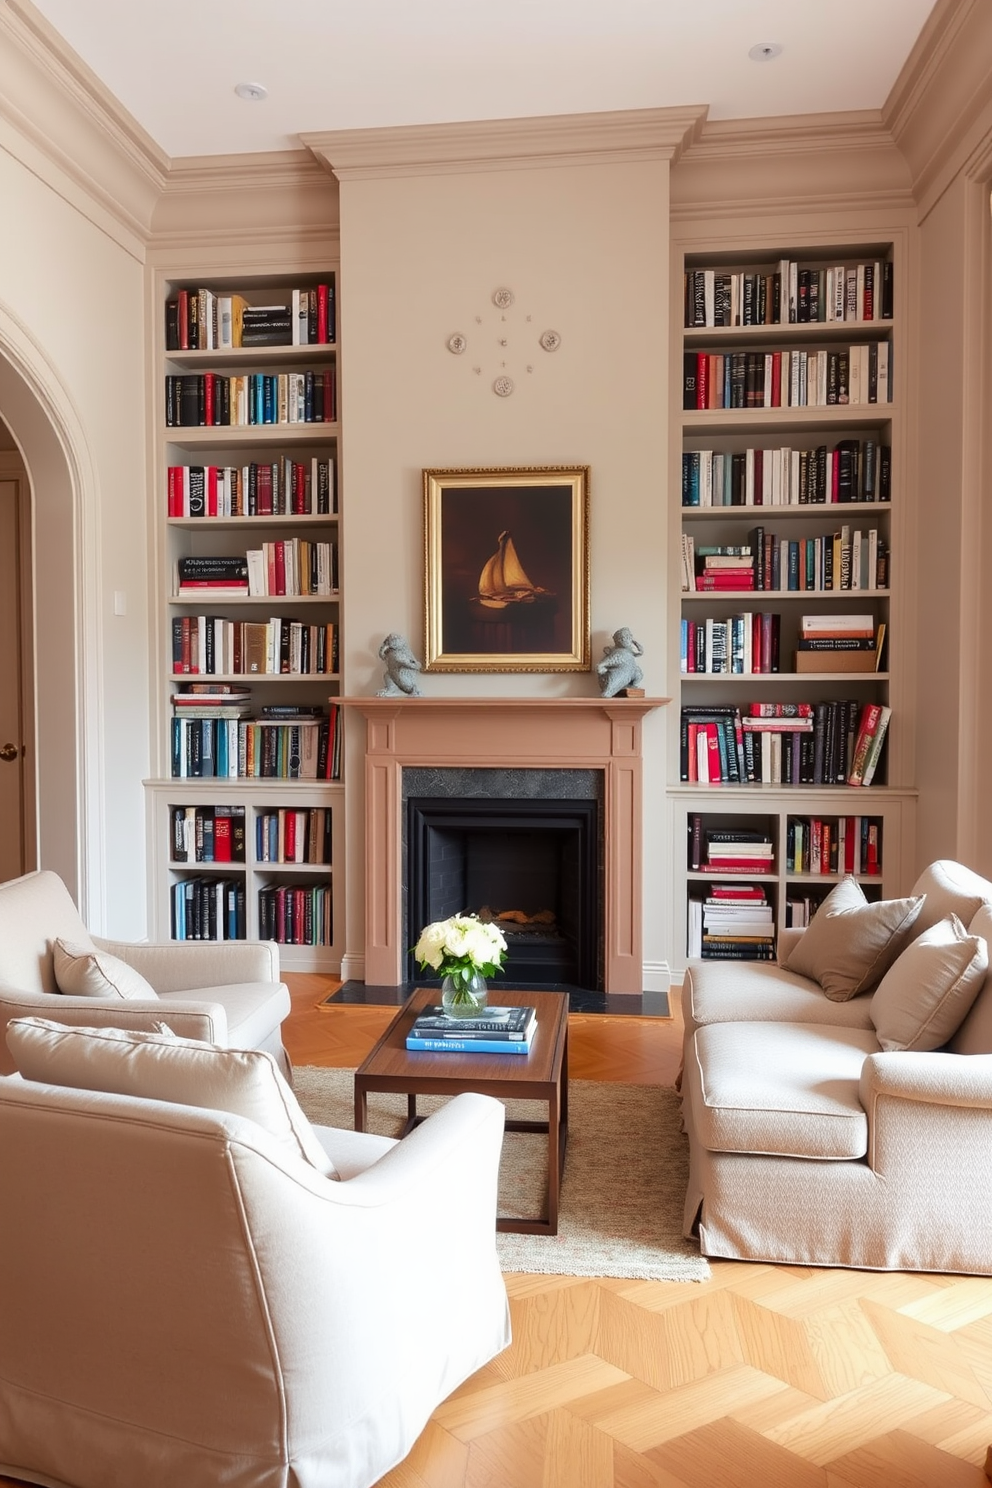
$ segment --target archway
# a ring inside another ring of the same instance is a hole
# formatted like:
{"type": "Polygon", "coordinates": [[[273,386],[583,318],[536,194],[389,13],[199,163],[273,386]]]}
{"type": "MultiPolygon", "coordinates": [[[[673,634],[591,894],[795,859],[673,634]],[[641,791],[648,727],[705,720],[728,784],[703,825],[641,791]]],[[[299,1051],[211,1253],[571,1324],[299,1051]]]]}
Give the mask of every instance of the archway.
{"type": "Polygon", "coordinates": [[[101,777],[95,756],[98,752],[97,707],[86,707],[88,685],[93,689],[99,656],[94,625],[86,616],[93,599],[95,563],[91,561],[92,538],[83,519],[85,491],[93,483],[85,443],[71,400],[42,352],[17,319],[0,302],[0,412],[14,438],[27,469],[32,501],[36,820],[38,865],[55,870],[63,878],[88,922],[96,927],[103,922],[102,834],[98,806],[90,798],[101,777]]]}

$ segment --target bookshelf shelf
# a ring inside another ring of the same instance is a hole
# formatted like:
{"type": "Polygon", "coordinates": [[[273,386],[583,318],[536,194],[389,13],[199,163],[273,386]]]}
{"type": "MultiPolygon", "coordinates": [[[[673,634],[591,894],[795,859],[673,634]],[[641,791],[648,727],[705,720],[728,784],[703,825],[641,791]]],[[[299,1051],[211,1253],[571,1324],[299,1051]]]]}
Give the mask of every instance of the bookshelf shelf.
{"type": "Polygon", "coordinates": [[[338,655],[344,568],[340,548],[340,424],[335,414],[340,391],[340,347],[333,335],[339,268],[309,249],[281,272],[263,250],[246,244],[220,272],[188,263],[156,270],[153,294],[159,371],[150,401],[156,455],[155,528],[157,534],[159,687],[155,699],[156,772],[145,784],[153,865],[149,887],[153,932],[163,939],[203,934],[277,939],[286,969],[339,972],[344,928],[343,884],[331,865],[344,863],[344,787],[340,777],[340,672],[310,669],[338,655]],[[302,564],[305,589],[337,583],[332,593],[232,595],[219,588],[176,593],[180,559],[187,575],[225,578],[224,566],[266,546],[270,588],[275,561],[281,585],[284,541],[286,572],[302,564]],[[286,337],[304,344],[239,345],[238,319],[222,322],[222,305],[241,298],[245,339],[252,310],[257,328],[267,306],[287,305],[286,337]],[[189,832],[230,818],[243,836],[242,858],[218,862],[189,848],[189,832]],[[229,689],[234,695],[227,719],[194,709],[174,707],[172,696],[198,688],[229,689]],[[275,861],[257,833],[308,833],[306,856],[330,856],[322,862],[275,861]],[[206,417],[206,408],[263,409],[283,412],[282,422],[170,423],[169,417],[206,417]],[[228,666],[266,653],[279,671],[212,671],[213,656],[228,666]],[[313,721],[314,709],[324,714],[323,741],[313,721]],[[192,904],[198,917],[192,933],[185,914],[192,904]],[[187,836],[174,846],[184,811],[187,836]],[[322,846],[311,851],[308,843],[319,828],[322,846]],[[322,411],[329,416],[303,422],[303,414],[322,411]],[[172,670],[180,654],[189,671],[172,670]]]}
{"type": "MultiPolygon", "coordinates": [[[[669,799],[674,849],[672,910],[676,969],[701,949],[705,906],[715,884],[738,887],[742,917],[771,922],[770,936],[804,919],[833,884],[852,870],[872,895],[905,893],[916,798],[904,775],[909,752],[900,732],[905,657],[902,647],[901,513],[906,472],[904,412],[886,393],[906,388],[901,327],[902,232],[836,244],[760,241],[729,251],[733,225],[729,221],[675,243],[684,272],[674,274],[672,312],[676,324],[702,318],[700,285],[706,281],[705,317],[739,317],[760,280],[765,318],[779,311],[784,269],[793,264],[792,293],[805,278],[811,300],[852,316],[868,281],[885,286],[885,318],[788,319],[769,324],[685,325],[674,364],[673,419],[682,436],[672,471],[672,553],[679,603],[672,606],[676,650],[672,664],[681,684],[682,717],[673,714],[669,799]],[[869,615],[876,641],[884,625],[884,671],[794,671],[799,642],[869,615]],[[868,786],[848,786],[859,728],[884,709],[892,722],[868,786]],[[821,378],[813,406],[685,407],[692,399],[763,402],[762,386],[779,388],[798,399],[796,377],[821,378]],[[754,543],[761,545],[755,588],[723,588],[728,572],[755,557],[754,543]],[[780,670],[734,672],[730,657],[758,658],[759,648],[780,670]],[[770,853],[766,871],[733,874],[720,866],[721,843],[724,863],[736,853],[755,866],[770,853]],[[695,658],[728,670],[683,671],[695,658]],[[711,575],[703,588],[687,589],[690,573],[711,575]],[[797,562],[807,588],[782,587],[787,574],[794,585],[797,562]],[[826,617],[804,636],[800,616],[826,617]],[[855,299],[830,299],[843,281],[855,299]]],[[[753,953],[768,959],[770,942],[753,953]]]]}

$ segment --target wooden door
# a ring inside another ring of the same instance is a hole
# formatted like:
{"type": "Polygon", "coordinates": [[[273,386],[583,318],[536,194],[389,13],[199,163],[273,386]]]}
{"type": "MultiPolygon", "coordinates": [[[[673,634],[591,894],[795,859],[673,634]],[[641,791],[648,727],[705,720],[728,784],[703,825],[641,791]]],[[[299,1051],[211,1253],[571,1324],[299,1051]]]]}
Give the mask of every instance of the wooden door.
{"type": "Polygon", "coordinates": [[[25,743],[28,731],[24,714],[25,687],[24,666],[25,660],[23,558],[27,550],[22,512],[22,481],[0,477],[0,882],[16,877],[35,865],[29,859],[28,812],[25,743]]]}

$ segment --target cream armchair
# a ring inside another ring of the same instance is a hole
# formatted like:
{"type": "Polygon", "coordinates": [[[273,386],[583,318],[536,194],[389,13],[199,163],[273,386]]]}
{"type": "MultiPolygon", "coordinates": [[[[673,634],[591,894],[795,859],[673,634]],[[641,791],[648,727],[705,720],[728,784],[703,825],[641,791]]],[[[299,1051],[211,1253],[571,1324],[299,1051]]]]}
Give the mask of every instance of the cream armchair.
{"type": "Polygon", "coordinates": [[[7,1031],[25,1076],[0,1077],[0,1472],[57,1488],[210,1488],[368,1488],[406,1455],[440,1401],[509,1343],[508,1305],[495,1250],[496,1191],[504,1112],[501,1103],[479,1095],[459,1095],[402,1141],[307,1125],[266,1054],[196,1049],[105,1029],[90,1034],[27,1018],[7,1031]],[[125,1041],[116,1076],[129,1091],[143,1077],[161,1091],[176,1053],[190,1097],[225,1084],[260,1117],[48,1082],[34,1077],[103,1080],[117,1039],[125,1041]],[[153,1056],[147,1072],[135,1053],[153,1056]]]}
{"type": "Polygon", "coordinates": [[[290,1067],[279,1030],[290,1009],[289,989],[280,981],[278,947],[266,942],[130,944],[90,936],[62,880],[51,871],[42,871],[0,884],[0,1073],[9,1073],[13,1067],[2,1033],[12,1017],[31,1015],[52,1018],[66,1024],[146,1029],[163,1020],[178,1035],[247,1049],[260,1048],[272,1052],[287,1075],[290,1067]],[[55,973],[54,943],[58,937],[68,942],[90,944],[124,962],[149,983],[154,995],[138,998],[61,995],[55,973]]]}

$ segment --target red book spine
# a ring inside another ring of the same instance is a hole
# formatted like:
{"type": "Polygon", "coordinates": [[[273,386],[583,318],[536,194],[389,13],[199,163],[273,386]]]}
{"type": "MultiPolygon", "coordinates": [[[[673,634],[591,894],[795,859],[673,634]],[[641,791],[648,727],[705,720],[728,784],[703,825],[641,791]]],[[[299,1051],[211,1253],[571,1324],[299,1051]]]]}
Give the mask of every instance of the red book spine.
{"type": "Polygon", "coordinates": [[[232,861],[231,840],[231,817],[217,813],[214,818],[214,861],[219,862],[228,862],[232,861]]]}
{"type": "Polygon", "coordinates": [[[279,595],[286,595],[285,550],[285,542],[281,540],[274,543],[275,580],[275,587],[273,593],[279,595]]]}
{"type": "Polygon", "coordinates": [[[771,406],[776,407],[781,406],[781,353],[777,351],[772,354],[772,381],[771,406]]]}
{"type": "Polygon", "coordinates": [[[722,780],[718,727],[715,723],[705,725],[709,755],[709,780],[714,783],[722,780]]]}
{"type": "Polygon", "coordinates": [[[697,372],[696,405],[697,409],[704,409],[708,408],[709,386],[709,355],[700,351],[697,355],[697,372]]]}
{"type": "Polygon", "coordinates": [[[181,467],[170,466],[168,470],[168,514],[170,518],[183,516],[183,484],[181,467]]]}
{"type": "Polygon", "coordinates": [[[204,421],[207,426],[213,426],[215,422],[215,408],[216,404],[215,393],[215,374],[208,372],[204,374],[204,421]]]}
{"type": "Polygon", "coordinates": [[[329,340],[328,313],[328,284],[318,284],[317,289],[317,342],[321,344],[327,344],[329,340]]]}
{"type": "Polygon", "coordinates": [[[218,468],[214,466],[207,466],[205,471],[206,481],[206,513],[208,517],[216,517],[218,513],[218,468]]]}
{"type": "Polygon", "coordinates": [[[290,809],[285,815],[283,859],[286,863],[295,861],[296,839],[296,813],[290,809]]]}

